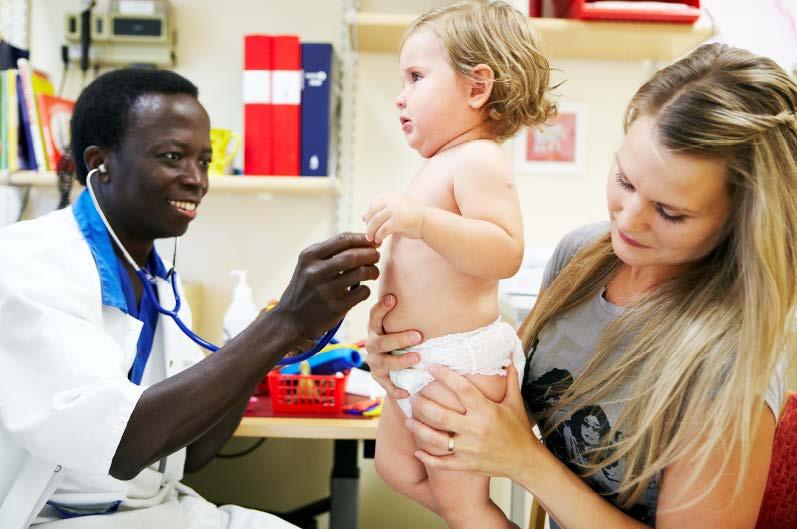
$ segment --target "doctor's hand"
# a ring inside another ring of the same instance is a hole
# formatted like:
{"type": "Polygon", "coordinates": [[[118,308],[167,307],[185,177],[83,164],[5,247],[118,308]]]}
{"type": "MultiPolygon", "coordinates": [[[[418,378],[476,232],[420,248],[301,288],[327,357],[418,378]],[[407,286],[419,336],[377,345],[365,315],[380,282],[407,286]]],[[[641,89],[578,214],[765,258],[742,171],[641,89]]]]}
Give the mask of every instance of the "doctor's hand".
{"type": "Polygon", "coordinates": [[[368,209],[362,218],[367,224],[367,230],[366,237],[378,245],[390,235],[395,234],[409,238],[420,239],[424,220],[426,206],[399,194],[385,194],[377,197],[370,202],[368,209]]]}
{"type": "Polygon", "coordinates": [[[533,433],[523,403],[516,370],[511,364],[507,368],[507,389],[504,399],[497,403],[484,396],[474,384],[462,376],[447,368],[440,366],[432,366],[429,371],[435,378],[456,394],[467,411],[463,414],[446,408],[418,394],[412,398],[414,419],[407,419],[407,425],[412,431],[419,449],[415,455],[428,467],[439,469],[471,471],[490,476],[508,477],[520,481],[515,475],[539,458],[540,450],[546,450],[533,433]],[[449,437],[453,446],[453,452],[449,452],[449,437]],[[446,455],[436,457],[432,453],[446,455]]]}
{"type": "Polygon", "coordinates": [[[363,234],[343,233],[305,249],[300,254],[292,277],[278,304],[263,317],[280,317],[286,332],[293,330],[298,340],[307,342],[316,338],[335,326],[351,308],[368,298],[371,289],[359,283],[377,279],[379,272],[375,265],[379,259],[379,253],[363,234]]]}
{"type": "Polygon", "coordinates": [[[396,297],[392,294],[388,294],[371,308],[368,326],[368,335],[365,346],[368,352],[365,360],[368,364],[373,378],[395,399],[409,398],[409,393],[395,386],[390,380],[389,371],[408,368],[420,362],[419,354],[411,352],[401,356],[392,355],[391,351],[416,345],[422,341],[422,336],[420,332],[413,330],[389,334],[385,333],[382,323],[385,317],[396,305],[396,297]]]}

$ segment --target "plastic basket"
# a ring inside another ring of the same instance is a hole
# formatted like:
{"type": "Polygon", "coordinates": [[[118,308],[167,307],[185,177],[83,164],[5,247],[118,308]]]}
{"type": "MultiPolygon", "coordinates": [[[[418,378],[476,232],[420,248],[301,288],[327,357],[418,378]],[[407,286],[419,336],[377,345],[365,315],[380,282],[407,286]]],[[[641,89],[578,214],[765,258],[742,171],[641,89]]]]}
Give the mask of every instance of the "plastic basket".
{"type": "Polygon", "coordinates": [[[285,375],[277,370],[269,372],[267,377],[269,390],[271,397],[274,414],[299,414],[332,415],[340,414],[344,403],[346,383],[348,376],[348,371],[341,374],[329,375],[285,375]]]}

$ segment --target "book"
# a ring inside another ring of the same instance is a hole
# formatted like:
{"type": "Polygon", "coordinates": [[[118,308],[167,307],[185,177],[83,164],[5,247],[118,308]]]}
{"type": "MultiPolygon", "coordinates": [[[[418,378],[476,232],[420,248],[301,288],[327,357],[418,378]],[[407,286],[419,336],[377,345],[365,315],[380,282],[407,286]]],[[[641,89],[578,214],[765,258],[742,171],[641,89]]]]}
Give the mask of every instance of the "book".
{"type": "Polygon", "coordinates": [[[4,170],[8,168],[8,145],[7,129],[6,90],[6,77],[5,72],[0,72],[0,170],[4,170]]]}
{"type": "Polygon", "coordinates": [[[20,75],[18,73],[16,80],[19,122],[18,133],[19,137],[18,148],[18,155],[19,169],[35,171],[39,169],[34,151],[29,114],[29,108],[25,101],[23,83],[20,75]]]}
{"type": "Polygon", "coordinates": [[[302,86],[301,65],[301,48],[298,36],[285,35],[273,37],[272,68],[272,126],[271,135],[273,143],[273,175],[298,176],[300,172],[301,124],[301,90],[302,86]]]}
{"type": "Polygon", "coordinates": [[[5,101],[0,101],[0,105],[5,105],[6,142],[7,168],[10,171],[15,171],[19,169],[19,120],[18,97],[17,93],[18,73],[17,69],[8,69],[3,72],[5,79],[5,101]]]}
{"type": "Polygon", "coordinates": [[[52,83],[41,72],[34,72],[27,59],[20,58],[17,62],[22,88],[21,107],[23,102],[27,112],[27,126],[30,132],[30,138],[32,149],[32,156],[38,169],[44,171],[48,169],[46,153],[44,146],[43,134],[39,117],[37,94],[44,93],[52,96],[54,92],[52,83]]]}
{"type": "Polygon", "coordinates": [[[297,36],[246,35],[244,45],[244,75],[243,84],[244,116],[244,173],[250,175],[277,175],[298,176],[300,151],[301,49],[297,36]]]}
{"type": "Polygon", "coordinates": [[[75,101],[39,93],[38,97],[41,121],[48,164],[53,170],[58,167],[59,162],[68,151],[70,144],[70,122],[74,109],[75,101]]]}
{"type": "Polygon", "coordinates": [[[333,62],[333,46],[328,43],[302,43],[301,57],[302,55],[303,85],[301,101],[301,163],[300,174],[304,176],[327,176],[331,174],[330,152],[334,152],[334,144],[330,140],[336,138],[332,129],[336,105],[333,98],[338,95],[333,88],[335,84],[333,62]]]}
{"type": "Polygon", "coordinates": [[[244,105],[244,137],[243,170],[246,175],[271,175],[272,165],[272,146],[269,135],[272,120],[271,109],[271,73],[270,69],[271,35],[245,35],[244,42],[243,101],[244,105]]]}

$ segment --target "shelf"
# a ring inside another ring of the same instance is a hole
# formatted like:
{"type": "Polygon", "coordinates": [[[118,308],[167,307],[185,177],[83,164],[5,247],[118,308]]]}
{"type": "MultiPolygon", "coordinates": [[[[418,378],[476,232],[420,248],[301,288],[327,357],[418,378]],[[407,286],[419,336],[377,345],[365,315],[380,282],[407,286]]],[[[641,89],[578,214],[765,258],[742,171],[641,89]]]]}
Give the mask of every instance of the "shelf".
{"type": "MultiPolygon", "coordinates": [[[[340,187],[339,182],[336,178],[318,177],[239,176],[211,176],[210,181],[210,191],[253,193],[297,194],[310,195],[339,195],[340,187]]],[[[17,186],[54,187],[56,183],[56,175],[52,172],[19,171],[14,173],[0,172],[0,184],[17,186]]]]}
{"type": "Polygon", "coordinates": [[[3,170],[0,174],[0,184],[4,185],[42,187],[55,187],[56,183],[55,173],[49,172],[22,171],[11,173],[3,170]]]}
{"type": "MultiPolygon", "coordinates": [[[[683,24],[622,22],[584,21],[569,19],[537,18],[532,20],[542,35],[544,49],[555,59],[578,59],[632,61],[652,60],[657,61],[671,61],[683,55],[712,36],[711,27],[683,24]]],[[[414,19],[415,15],[368,13],[360,12],[350,27],[352,39],[360,52],[383,53],[398,53],[398,45],[405,30],[414,19]]]]}
{"type": "Polygon", "coordinates": [[[321,194],[337,195],[340,191],[340,185],[338,179],[325,177],[291,177],[269,176],[211,176],[209,180],[210,184],[210,191],[278,193],[291,194],[321,194]]]}

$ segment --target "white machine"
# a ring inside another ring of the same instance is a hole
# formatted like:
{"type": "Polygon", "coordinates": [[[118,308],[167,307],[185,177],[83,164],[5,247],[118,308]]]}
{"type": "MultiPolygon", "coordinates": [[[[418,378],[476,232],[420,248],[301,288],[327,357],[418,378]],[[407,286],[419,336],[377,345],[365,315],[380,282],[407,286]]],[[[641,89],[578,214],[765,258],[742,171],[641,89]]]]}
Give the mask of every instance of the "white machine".
{"type": "MultiPolygon", "coordinates": [[[[176,35],[167,0],[112,0],[106,13],[91,10],[93,4],[89,6],[90,16],[90,62],[100,66],[150,65],[164,67],[172,67],[175,63],[174,45],[176,35]]],[[[69,44],[69,60],[79,61],[81,56],[82,21],[86,19],[79,13],[66,15],[66,38],[69,44]]]]}
{"type": "Polygon", "coordinates": [[[542,283],[544,270],[547,262],[553,254],[554,248],[542,247],[538,248],[526,248],[521,268],[514,277],[499,281],[499,308],[502,319],[517,328],[524,320],[536,301],[542,283]]]}

